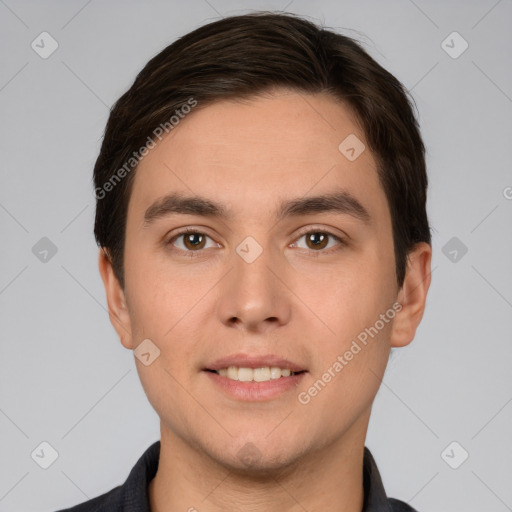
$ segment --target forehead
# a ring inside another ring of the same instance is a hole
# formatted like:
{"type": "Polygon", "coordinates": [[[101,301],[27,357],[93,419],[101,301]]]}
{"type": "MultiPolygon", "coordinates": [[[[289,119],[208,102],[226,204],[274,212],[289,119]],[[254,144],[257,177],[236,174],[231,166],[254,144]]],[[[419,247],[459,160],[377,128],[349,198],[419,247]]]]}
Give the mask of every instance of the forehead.
{"type": "Polygon", "coordinates": [[[213,198],[232,208],[254,213],[254,208],[267,211],[266,203],[275,204],[278,199],[328,193],[334,189],[343,188],[368,204],[368,209],[381,216],[388,209],[384,194],[379,182],[374,157],[366,147],[356,159],[347,159],[345,140],[359,152],[365,143],[363,130],[348,107],[327,94],[308,94],[280,90],[269,96],[261,96],[242,101],[219,101],[202,108],[200,104],[142,159],[136,171],[130,204],[143,215],[142,209],[159,197],[173,191],[213,198]]]}

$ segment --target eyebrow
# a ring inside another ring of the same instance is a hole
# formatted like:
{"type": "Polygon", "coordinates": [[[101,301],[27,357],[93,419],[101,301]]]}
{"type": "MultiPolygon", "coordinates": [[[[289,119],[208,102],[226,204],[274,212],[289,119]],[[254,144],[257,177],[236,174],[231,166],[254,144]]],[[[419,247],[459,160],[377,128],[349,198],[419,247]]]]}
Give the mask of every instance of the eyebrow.
{"type": "MultiPolygon", "coordinates": [[[[367,224],[371,222],[371,217],[367,209],[351,193],[344,191],[337,191],[333,193],[292,199],[284,201],[277,210],[276,217],[278,221],[290,217],[330,212],[349,215],[367,224]]],[[[156,200],[146,211],[144,217],[144,228],[159,219],[174,214],[187,214],[227,220],[232,217],[224,205],[200,196],[187,196],[177,193],[172,193],[156,200]]]]}

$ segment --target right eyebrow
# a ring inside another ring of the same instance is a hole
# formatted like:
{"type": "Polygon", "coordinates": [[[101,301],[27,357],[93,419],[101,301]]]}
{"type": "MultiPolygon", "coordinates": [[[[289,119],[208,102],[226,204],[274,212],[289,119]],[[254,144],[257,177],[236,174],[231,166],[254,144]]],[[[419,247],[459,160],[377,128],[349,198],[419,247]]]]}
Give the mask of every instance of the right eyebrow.
{"type": "Polygon", "coordinates": [[[215,217],[227,220],[230,216],[224,206],[199,196],[184,196],[178,193],[174,193],[165,196],[157,200],[146,210],[144,217],[144,226],[147,226],[160,218],[173,214],[186,214],[203,216],[208,217],[215,217]]]}

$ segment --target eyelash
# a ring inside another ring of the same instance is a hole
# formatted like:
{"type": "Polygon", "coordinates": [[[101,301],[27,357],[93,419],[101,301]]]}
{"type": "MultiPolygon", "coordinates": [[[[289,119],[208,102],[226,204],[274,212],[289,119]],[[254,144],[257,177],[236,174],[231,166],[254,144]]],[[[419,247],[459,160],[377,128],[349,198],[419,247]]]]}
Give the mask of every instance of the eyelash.
{"type": "MultiPolygon", "coordinates": [[[[306,235],[317,233],[324,234],[338,242],[337,246],[327,249],[317,250],[319,251],[305,249],[314,257],[318,257],[321,254],[329,254],[343,248],[347,243],[344,239],[326,230],[318,229],[310,229],[299,234],[295,241],[297,241],[306,235]]],[[[182,252],[187,257],[196,257],[200,256],[204,249],[200,249],[195,251],[180,249],[173,246],[173,242],[183,235],[192,234],[197,234],[206,236],[211,239],[207,234],[194,228],[186,228],[171,237],[165,245],[172,246],[172,250],[176,250],[182,252]]]]}

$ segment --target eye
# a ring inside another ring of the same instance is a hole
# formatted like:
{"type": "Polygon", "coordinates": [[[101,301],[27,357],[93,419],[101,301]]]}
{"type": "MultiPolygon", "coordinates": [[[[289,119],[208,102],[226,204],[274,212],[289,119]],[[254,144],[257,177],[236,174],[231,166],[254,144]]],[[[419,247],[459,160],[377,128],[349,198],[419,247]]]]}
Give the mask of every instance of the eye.
{"type": "MultiPolygon", "coordinates": [[[[185,253],[189,256],[195,256],[195,253],[199,253],[204,249],[219,246],[209,236],[204,233],[193,228],[186,228],[170,238],[167,244],[185,253]],[[211,240],[211,245],[207,245],[207,240],[211,240]]],[[[290,245],[293,247],[298,247],[313,252],[331,252],[332,249],[336,250],[347,244],[342,238],[328,231],[318,230],[311,230],[300,235],[296,242],[290,245]],[[306,246],[302,246],[297,242],[304,238],[306,246]]]]}
{"type": "MultiPolygon", "coordinates": [[[[338,243],[333,246],[341,246],[345,245],[345,241],[341,238],[327,231],[317,230],[313,230],[302,234],[297,240],[302,240],[300,239],[305,238],[305,247],[300,247],[317,252],[331,252],[323,250],[327,248],[331,249],[333,244],[329,245],[330,241],[335,241],[338,243]]],[[[299,246],[296,241],[292,246],[299,246]]]]}
{"type": "MultiPolygon", "coordinates": [[[[173,236],[167,243],[185,252],[197,252],[207,248],[206,243],[207,239],[214,241],[209,236],[202,232],[189,228],[188,228],[173,236]],[[181,246],[175,242],[181,241],[182,239],[181,246]]],[[[215,243],[209,246],[214,248],[215,243]]]]}

